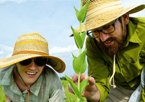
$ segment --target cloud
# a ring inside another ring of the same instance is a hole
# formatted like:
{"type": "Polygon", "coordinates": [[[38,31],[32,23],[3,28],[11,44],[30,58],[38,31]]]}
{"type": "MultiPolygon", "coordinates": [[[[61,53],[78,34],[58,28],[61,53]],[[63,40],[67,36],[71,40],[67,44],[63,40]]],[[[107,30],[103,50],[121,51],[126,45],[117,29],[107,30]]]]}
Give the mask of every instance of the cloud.
{"type": "MultiPolygon", "coordinates": [[[[56,46],[50,49],[49,53],[52,54],[59,54],[67,52],[70,52],[78,49],[77,48],[75,45],[71,45],[67,47],[58,47],[56,46]]],[[[6,46],[2,44],[0,44],[0,57],[3,58],[10,57],[12,55],[13,51],[13,47],[6,46]]]]}
{"type": "Polygon", "coordinates": [[[0,51],[0,54],[3,54],[3,51],[0,51]]]}
{"type": "Polygon", "coordinates": [[[27,1],[25,0],[0,0],[0,3],[12,2],[21,3],[27,1]]]}
{"type": "Polygon", "coordinates": [[[71,45],[67,47],[54,47],[51,49],[50,50],[50,54],[61,53],[65,52],[69,52],[77,49],[78,48],[74,45],[71,45]]]}
{"type": "Polygon", "coordinates": [[[11,56],[13,51],[13,47],[11,47],[0,44],[0,58],[4,58],[9,57],[11,56]]]}

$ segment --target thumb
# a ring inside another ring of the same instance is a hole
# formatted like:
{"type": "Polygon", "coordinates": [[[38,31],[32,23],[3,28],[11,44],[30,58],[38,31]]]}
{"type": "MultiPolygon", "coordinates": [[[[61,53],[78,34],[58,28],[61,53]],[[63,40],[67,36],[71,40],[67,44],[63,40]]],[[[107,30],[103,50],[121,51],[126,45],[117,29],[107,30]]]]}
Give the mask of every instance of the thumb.
{"type": "Polygon", "coordinates": [[[89,86],[90,84],[91,86],[95,84],[95,79],[92,77],[90,77],[88,81],[89,82],[89,86]]]}

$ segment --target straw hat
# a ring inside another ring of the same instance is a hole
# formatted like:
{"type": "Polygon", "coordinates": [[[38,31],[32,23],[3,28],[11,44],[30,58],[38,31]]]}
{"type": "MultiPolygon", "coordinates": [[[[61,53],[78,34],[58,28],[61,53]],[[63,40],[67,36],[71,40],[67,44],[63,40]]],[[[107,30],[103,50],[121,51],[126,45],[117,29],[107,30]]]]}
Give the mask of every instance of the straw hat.
{"type": "Polygon", "coordinates": [[[13,52],[12,56],[8,58],[0,58],[0,68],[3,68],[14,64],[27,59],[37,57],[45,57],[49,58],[48,62],[47,64],[53,67],[57,72],[62,73],[65,69],[65,64],[60,58],[53,56],[51,56],[49,55],[48,44],[47,40],[38,33],[27,33],[29,34],[24,34],[19,37],[16,41],[13,52]]]}
{"type": "MultiPolygon", "coordinates": [[[[128,12],[131,14],[140,11],[145,8],[145,5],[143,4],[129,7],[125,8],[122,5],[121,1],[119,0],[90,0],[90,2],[88,6],[86,18],[86,23],[82,25],[82,32],[86,31],[87,29],[87,31],[101,27],[113,21],[119,17],[123,15],[128,12]]],[[[83,5],[85,5],[85,3],[89,0],[83,0],[83,5]]],[[[76,30],[79,32],[80,30],[79,26],[76,30]]]]}

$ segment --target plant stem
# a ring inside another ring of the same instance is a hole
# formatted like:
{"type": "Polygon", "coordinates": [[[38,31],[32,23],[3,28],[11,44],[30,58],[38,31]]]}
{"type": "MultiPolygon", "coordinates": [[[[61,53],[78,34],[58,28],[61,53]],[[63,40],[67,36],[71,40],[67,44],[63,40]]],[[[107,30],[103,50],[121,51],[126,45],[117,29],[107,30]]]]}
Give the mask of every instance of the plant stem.
{"type": "Polygon", "coordinates": [[[83,1],[83,0],[81,0],[81,7],[82,9],[83,1]]]}
{"type": "MultiPolygon", "coordinates": [[[[80,76],[81,74],[79,72],[78,77],[78,89],[80,92],[80,76]]],[[[79,102],[80,98],[77,97],[77,102],[79,102]]]]}
{"type": "Polygon", "coordinates": [[[79,49],[79,54],[81,54],[81,49],[79,49]]]}
{"type": "MultiPolygon", "coordinates": [[[[81,73],[79,73],[78,76],[78,89],[80,92],[80,79],[81,73]]],[[[80,36],[82,32],[82,20],[80,23],[80,36]]],[[[79,56],[81,53],[81,48],[79,48],[79,56]]],[[[81,0],[81,9],[82,7],[83,0],[81,0]]],[[[79,102],[80,98],[77,97],[77,102],[79,102]]]]}

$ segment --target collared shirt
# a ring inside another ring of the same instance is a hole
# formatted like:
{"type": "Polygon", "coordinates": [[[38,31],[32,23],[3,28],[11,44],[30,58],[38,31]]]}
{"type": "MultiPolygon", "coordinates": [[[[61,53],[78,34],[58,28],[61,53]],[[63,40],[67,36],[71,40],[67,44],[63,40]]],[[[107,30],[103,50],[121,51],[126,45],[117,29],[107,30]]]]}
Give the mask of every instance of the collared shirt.
{"type": "MultiPolygon", "coordinates": [[[[135,90],[140,83],[140,76],[142,68],[145,62],[145,18],[143,17],[135,17],[137,18],[131,17],[133,18],[130,18],[128,26],[127,24],[128,29],[127,38],[122,49],[116,54],[116,66],[115,79],[115,83],[127,89],[131,89],[135,90]]],[[[92,73],[91,76],[95,78],[96,84],[100,92],[100,102],[104,101],[107,97],[107,96],[110,92],[109,83],[109,79],[112,74],[113,70],[113,57],[108,55],[98,44],[97,41],[88,37],[86,43],[87,54],[88,66],[88,74],[92,73]]]]}
{"type": "MultiPolygon", "coordinates": [[[[65,98],[65,93],[62,86],[61,82],[58,76],[51,68],[47,67],[45,67],[45,69],[35,83],[31,86],[29,96],[29,102],[64,102],[66,97],[65,98]]],[[[26,90],[22,92],[20,90],[16,84],[13,77],[13,73],[14,65],[12,65],[0,71],[0,85],[2,86],[3,90],[4,93],[14,102],[26,102],[27,96],[28,91],[26,90]]]]}

